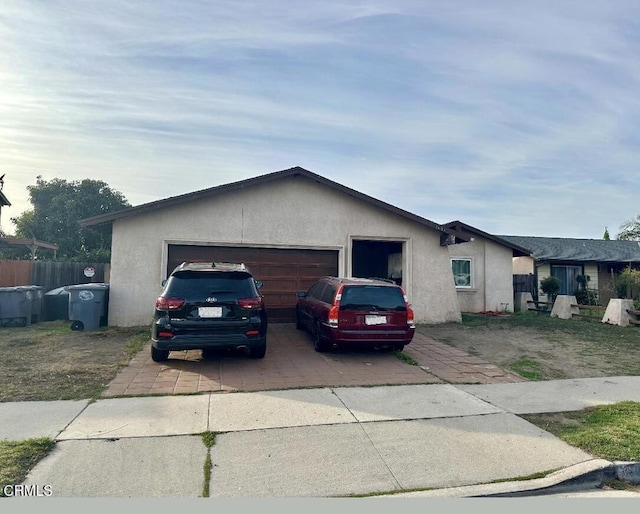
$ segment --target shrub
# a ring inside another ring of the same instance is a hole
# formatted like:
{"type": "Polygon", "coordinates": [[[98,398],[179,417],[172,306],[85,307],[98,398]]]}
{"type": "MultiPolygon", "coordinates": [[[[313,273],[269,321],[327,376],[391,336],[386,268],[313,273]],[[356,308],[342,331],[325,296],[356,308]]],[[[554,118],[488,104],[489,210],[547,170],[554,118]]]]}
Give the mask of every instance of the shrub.
{"type": "Polygon", "coordinates": [[[560,289],[560,282],[557,278],[552,276],[548,276],[540,282],[540,287],[541,291],[549,297],[553,301],[560,289]]]}
{"type": "Polygon", "coordinates": [[[598,292],[594,290],[584,289],[580,289],[574,293],[578,304],[583,305],[590,305],[594,306],[598,305],[598,292]]]}

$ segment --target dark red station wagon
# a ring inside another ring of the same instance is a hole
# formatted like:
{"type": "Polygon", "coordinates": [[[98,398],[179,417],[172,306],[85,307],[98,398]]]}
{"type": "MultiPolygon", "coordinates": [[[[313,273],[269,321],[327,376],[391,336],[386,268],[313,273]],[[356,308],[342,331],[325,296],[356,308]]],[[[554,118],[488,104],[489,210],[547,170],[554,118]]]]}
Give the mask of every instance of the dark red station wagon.
{"type": "Polygon", "coordinates": [[[356,278],[322,277],[306,291],[298,292],[298,300],[296,310],[296,328],[305,329],[312,334],[315,351],[324,352],[336,346],[355,345],[401,350],[412,341],[415,330],[413,311],[402,288],[391,280],[356,278]]]}

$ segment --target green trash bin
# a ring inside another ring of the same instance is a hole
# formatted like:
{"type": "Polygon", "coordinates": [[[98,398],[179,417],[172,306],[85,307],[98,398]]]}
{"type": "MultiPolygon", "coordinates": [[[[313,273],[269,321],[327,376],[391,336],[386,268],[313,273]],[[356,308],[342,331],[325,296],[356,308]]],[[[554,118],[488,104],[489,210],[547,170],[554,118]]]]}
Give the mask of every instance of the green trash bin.
{"type": "Polygon", "coordinates": [[[72,330],[96,330],[102,325],[106,324],[106,316],[107,312],[109,284],[99,283],[91,283],[68,286],[65,287],[69,292],[69,318],[72,330]]]}
{"type": "Polygon", "coordinates": [[[32,292],[18,287],[2,287],[0,290],[0,325],[5,326],[29,326],[31,323],[31,306],[32,292]]]}

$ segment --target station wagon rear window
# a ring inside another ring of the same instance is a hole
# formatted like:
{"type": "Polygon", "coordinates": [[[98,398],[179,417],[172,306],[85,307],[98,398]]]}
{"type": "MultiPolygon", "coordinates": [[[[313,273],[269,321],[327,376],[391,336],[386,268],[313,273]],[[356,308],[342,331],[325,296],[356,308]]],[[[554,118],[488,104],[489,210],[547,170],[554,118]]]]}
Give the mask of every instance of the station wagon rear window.
{"type": "Polygon", "coordinates": [[[369,309],[383,310],[406,311],[406,306],[402,292],[399,288],[380,286],[359,286],[355,287],[345,287],[342,293],[342,298],[340,304],[340,310],[346,310],[369,309]]]}

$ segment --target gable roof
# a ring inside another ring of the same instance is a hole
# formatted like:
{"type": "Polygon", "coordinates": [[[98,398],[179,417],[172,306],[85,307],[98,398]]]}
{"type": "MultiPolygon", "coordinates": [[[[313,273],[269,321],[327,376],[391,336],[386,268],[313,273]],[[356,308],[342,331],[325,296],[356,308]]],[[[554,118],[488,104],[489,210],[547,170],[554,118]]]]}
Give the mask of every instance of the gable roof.
{"type": "Polygon", "coordinates": [[[576,261],[583,262],[640,263],[640,241],[579,239],[523,236],[498,236],[501,238],[530,250],[534,259],[542,261],[576,261]]]}
{"type": "MultiPolygon", "coordinates": [[[[446,237],[451,235],[451,231],[444,226],[409,212],[323,177],[300,167],[294,167],[289,169],[274,172],[256,177],[193,192],[136,206],[86,219],[80,221],[81,226],[86,227],[109,223],[122,219],[180,204],[214,196],[249,187],[291,177],[304,177],[325,186],[351,196],[425,226],[441,233],[441,244],[444,244],[446,237]]],[[[455,237],[456,242],[469,241],[463,238],[455,237]]]]}
{"type": "Polygon", "coordinates": [[[444,226],[461,234],[470,234],[481,237],[512,249],[514,253],[514,256],[531,256],[531,252],[527,249],[519,245],[512,241],[510,241],[499,236],[492,235],[458,220],[445,224],[444,226]]]}

